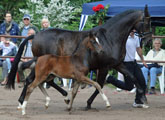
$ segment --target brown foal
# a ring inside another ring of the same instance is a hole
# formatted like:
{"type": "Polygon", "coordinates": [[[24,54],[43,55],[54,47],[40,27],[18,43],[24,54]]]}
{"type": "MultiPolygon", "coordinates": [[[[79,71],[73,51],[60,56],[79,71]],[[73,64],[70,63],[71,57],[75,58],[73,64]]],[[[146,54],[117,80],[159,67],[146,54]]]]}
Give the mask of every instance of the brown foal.
{"type": "Polygon", "coordinates": [[[70,56],[62,56],[50,55],[52,54],[42,56],[38,58],[36,63],[35,70],[35,79],[29,86],[26,93],[25,99],[22,106],[22,115],[26,114],[25,113],[25,111],[26,105],[30,95],[34,89],[35,88],[39,85],[41,87],[42,87],[40,84],[46,81],[52,80],[52,77],[56,77],[56,76],[64,78],[73,79],[75,79],[76,80],[72,91],[72,95],[71,100],[68,106],[68,110],[70,111],[72,107],[73,101],[76,95],[81,82],[92,85],[99,91],[104,101],[106,101],[106,106],[110,108],[110,104],[107,98],[101,89],[100,85],[98,83],[91,80],[87,77],[85,76],[88,74],[89,68],[89,64],[88,64],[90,60],[90,52],[94,52],[98,53],[103,52],[102,49],[102,47],[97,37],[91,33],[89,33],[89,35],[82,40],[74,54],[70,56]]]}

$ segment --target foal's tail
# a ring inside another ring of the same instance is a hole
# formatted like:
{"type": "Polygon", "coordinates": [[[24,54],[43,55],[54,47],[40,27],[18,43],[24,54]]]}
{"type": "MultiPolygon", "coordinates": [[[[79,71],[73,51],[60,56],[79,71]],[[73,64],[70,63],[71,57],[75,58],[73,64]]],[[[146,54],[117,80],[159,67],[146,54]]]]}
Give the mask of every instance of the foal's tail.
{"type": "Polygon", "coordinates": [[[18,64],[21,58],[24,48],[24,47],[28,41],[29,40],[34,38],[34,35],[30,35],[32,36],[29,36],[26,38],[25,39],[21,44],[18,51],[16,55],[13,64],[12,62],[12,67],[9,74],[8,74],[6,87],[7,89],[11,89],[11,86],[14,90],[15,88],[15,78],[18,67],[18,64]]]}

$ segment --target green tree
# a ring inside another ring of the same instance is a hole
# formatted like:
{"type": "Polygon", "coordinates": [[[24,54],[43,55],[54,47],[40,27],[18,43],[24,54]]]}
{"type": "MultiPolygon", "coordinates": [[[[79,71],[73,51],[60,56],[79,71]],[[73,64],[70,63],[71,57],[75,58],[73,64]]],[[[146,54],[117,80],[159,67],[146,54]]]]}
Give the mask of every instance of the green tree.
{"type": "Polygon", "coordinates": [[[28,0],[0,0],[0,21],[1,23],[4,19],[5,13],[7,12],[11,12],[14,20],[17,22],[20,21],[20,17],[21,18],[19,14],[20,14],[19,8],[25,8],[26,6],[26,1],[28,0]]]}
{"type": "Polygon", "coordinates": [[[27,3],[27,8],[23,9],[20,9],[20,11],[24,14],[30,14],[32,18],[33,22],[36,26],[40,27],[40,23],[42,18],[45,17],[49,18],[51,25],[54,27],[64,28],[66,24],[70,19],[74,18],[73,14],[72,13],[76,11],[76,7],[71,6],[69,1],[67,0],[51,0],[44,3],[44,0],[29,0],[27,3]]]}

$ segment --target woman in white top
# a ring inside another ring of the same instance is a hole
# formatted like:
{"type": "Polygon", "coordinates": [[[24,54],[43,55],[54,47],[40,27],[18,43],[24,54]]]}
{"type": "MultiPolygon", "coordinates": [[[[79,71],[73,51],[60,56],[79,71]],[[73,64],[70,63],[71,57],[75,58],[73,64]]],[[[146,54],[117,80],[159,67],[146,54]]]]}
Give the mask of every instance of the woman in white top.
{"type": "MultiPolygon", "coordinates": [[[[156,64],[148,64],[148,67],[142,67],[141,69],[143,73],[146,83],[147,86],[148,82],[148,78],[150,78],[150,87],[149,87],[150,89],[149,94],[156,94],[155,90],[155,86],[157,77],[158,74],[162,73],[162,67],[163,63],[158,63],[156,64]],[[149,75],[150,77],[147,76],[149,75]]],[[[153,49],[150,50],[147,54],[145,58],[145,60],[148,60],[161,61],[165,59],[165,51],[162,49],[161,48],[162,43],[161,39],[158,39],[158,38],[154,40],[153,43],[153,49]]]]}

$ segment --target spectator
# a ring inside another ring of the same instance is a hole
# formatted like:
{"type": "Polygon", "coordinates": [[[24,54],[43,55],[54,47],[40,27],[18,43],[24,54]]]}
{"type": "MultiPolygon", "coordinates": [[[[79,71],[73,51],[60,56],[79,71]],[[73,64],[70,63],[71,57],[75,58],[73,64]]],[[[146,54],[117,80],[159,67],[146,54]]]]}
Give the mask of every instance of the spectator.
{"type": "Polygon", "coordinates": [[[50,25],[50,23],[48,19],[47,18],[43,18],[41,21],[41,31],[51,28],[50,25]]]}
{"type": "MultiPolygon", "coordinates": [[[[33,29],[35,32],[36,34],[38,32],[38,28],[35,26],[31,24],[31,19],[30,15],[26,14],[23,16],[23,21],[24,25],[21,29],[21,35],[24,36],[28,36],[28,33],[29,29],[33,29]]],[[[24,39],[23,38],[23,40],[24,40],[24,39]]]]}
{"type": "MultiPolygon", "coordinates": [[[[3,35],[1,34],[5,35],[3,34],[10,35],[19,35],[19,28],[17,24],[18,23],[16,23],[12,20],[12,16],[11,13],[7,12],[5,15],[5,20],[4,21],[0,26],[0,34],[3,35]]],[[[10,39],[13,41],[11,42],[17,43],[17,39],[15,38],[10,39]]]]}
{"type": "MultiPolygon", "coordinates": [[[[149,94],[156,94],[155,89],[156,79],[158,74],[162,73],[162,67],[163,63],[154,63],[152,64],[146,64],[149,66],[145,67],[145,66],[140,69],[142,70],[146,83],[147,86],[148,82],[148,74],[150,77],[150,87],[149,87],[150,89],[149,94]]],[[[150,50],[147,54],[145,58],[145,60],[151,60],[160,61],[165,60],[165,51],[162,49],[161,48],[162,43],[161,39],[158,38],[154,40],[153,43],[153,49],[150,50]]]]}
{"type": "MultiPolygon", "coordinates": [[[[143,97],[145,97],[145,93],[146,87],[145,80],[142,72],[140,68],[135,59],[135,56],[136,50],[144,65],[146,66],[146,64],[143,57],[142,52],[142,48],[141,50],[139,39],[138,37],[134,35],[135,30],[133,30],[128,37],[128,39],[126,43],[126,55],[124,60],[124,64],[130,72],[136,78],[136,82],[140,85],[144,92],[143,94],[139,93],[138,89],[137,91],[136,89],[136,96],[135,100],[133,104],[133,107],[140,108],[138,107],[144,108],[148,108],[149,106],[143,103],[144,102],[140,99],[143,97]]],[[[126,90],[132,90],[134,88],[134,84],[130,78],[126,76],[124,76],[124,81],[118,80],[112,76],[109,76],[107,79],[107,83],[110,83],[114,85],[119,88],[126,90]]]]}
{"type": "MultiPolygon", "coordinates": [[[[11,42],[9,38],[7,38],[1,37],[2,42],[0,44],[0,49],[2,49],[2,56],[15,56],[17,52],[17,46],[12,42],[11,42]]],[[[0,58],[0,65],[2,65],[2,76],[3,82],[1,82],[1,85],[5,85],[7,81],[6,80],[9,70],[10,72],[11,66],[11,59],[9,58],[0,58]]]]}
{"type": "MultiPolygon", "coordinates": [[[[18,73],[20,80],[20,82],[25,82],[25,78],[22,67],[22,63],[25,62],[27,62],[32,59],[25,58],[21,58],[21,61],[19,62],[18,69],[18,73]]],[[[33,57],[32,49],[31,48],[32,44],[32,40],[33,39],[29,40],[25,46],[23,53],[23,57],[33,57]]],[[[35,30],[31,28],[30,30],[29,28],[28,35],[29,36],[35,34],[35,30]]]]}

